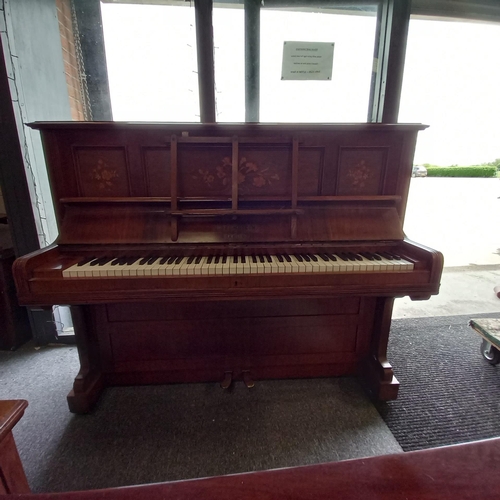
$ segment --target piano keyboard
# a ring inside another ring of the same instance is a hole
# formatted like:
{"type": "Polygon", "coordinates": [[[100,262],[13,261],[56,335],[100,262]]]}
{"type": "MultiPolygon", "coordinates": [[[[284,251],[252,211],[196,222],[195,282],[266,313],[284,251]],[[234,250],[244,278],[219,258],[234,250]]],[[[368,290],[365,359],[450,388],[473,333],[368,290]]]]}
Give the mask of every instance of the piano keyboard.
{"type": "Polygon", "coordinates": [[[281,254],[271,255],[266,254],[245,256],[195,256],[101,257],[89,257],[64,270],[63,277],[70,278],[151,276],[222,275],[261,274],[296,273],[363,272],[387,272],[410,271],[414,268],[413,263],[397,255],[384,252],[362,252],[358,253],[346,252],[324,253],[281,254]]]}

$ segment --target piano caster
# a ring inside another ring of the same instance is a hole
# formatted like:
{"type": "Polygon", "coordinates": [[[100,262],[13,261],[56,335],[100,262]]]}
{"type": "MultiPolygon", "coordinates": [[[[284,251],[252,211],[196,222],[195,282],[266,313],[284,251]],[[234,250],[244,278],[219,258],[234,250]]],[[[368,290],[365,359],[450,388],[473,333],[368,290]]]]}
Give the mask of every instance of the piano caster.
{"type": "Polygon", "coordinates": [[[225,390],[227,390],[231,387],[233,379],[232,376],[232,372],[225,372],[224,377],[220,384],[221,388],[225,390]]]}
{"type": "Polygon", "coordinates": [[[243,381],[246,387],[249,388],[249,389],[254,387],[256,385],[255,384],[251,377],[250,372],[251,371],[243,371],[242,373],[243,381]]]}

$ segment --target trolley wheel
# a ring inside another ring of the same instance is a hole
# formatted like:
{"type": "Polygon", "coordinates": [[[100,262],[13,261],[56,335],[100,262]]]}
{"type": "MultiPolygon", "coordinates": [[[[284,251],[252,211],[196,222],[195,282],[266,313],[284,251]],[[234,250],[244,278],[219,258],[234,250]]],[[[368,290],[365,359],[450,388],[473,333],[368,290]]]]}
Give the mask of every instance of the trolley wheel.
{"type": "Polygon", "coordinates": [[[484,358],[492,365],[497,365],[500,361],[500,350],[498,349],[485,339],[483,339],[481,346],[481,353],[484,358]]]}

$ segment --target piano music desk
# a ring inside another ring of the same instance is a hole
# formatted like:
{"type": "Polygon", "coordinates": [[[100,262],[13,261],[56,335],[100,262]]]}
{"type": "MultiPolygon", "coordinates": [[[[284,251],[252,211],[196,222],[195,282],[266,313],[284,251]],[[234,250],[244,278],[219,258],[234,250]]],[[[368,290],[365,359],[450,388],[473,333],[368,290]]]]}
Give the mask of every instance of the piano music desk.
{"type": "Polygon", "coordinates": [[[0,494],[29,493],[30,489],[27,480],[17,449],[12,433],[13,428],[23,415],[28,403],[23,400],[0,400],[0,494]]]}

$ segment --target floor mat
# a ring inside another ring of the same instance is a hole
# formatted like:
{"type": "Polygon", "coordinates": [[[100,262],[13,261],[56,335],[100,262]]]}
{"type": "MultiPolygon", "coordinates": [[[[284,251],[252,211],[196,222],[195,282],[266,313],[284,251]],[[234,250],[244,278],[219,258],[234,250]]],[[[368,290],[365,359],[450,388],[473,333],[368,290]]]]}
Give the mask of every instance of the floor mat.
{"type": "MultiPolygon", "coordinates": [[[[389,428],[405,451],[447,445],[500,436],[500,365],[492,366],[480,354],[481,337],[468,326],[469,316],[453,316],[449,317],[418,318],[393,320],[388,353],[388,358],[400,383],[399,395],[396,401],[377,404],[377,408],[389,428]]],[[[490,314],[475,315],[472,317],[500,317],[500,311],[498,315],[490,314]]]]}

